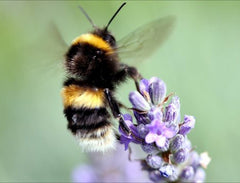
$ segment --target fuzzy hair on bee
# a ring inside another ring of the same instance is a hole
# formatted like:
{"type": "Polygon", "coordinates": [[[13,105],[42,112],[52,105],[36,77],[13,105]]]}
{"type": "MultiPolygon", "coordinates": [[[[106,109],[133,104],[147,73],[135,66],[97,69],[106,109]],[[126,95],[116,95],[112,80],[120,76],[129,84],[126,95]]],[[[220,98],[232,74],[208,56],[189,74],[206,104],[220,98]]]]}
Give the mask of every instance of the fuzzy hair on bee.
{"type": "Polygon", "coordinates": [[[79,144],[84,150],[93,151],[104,151],[115,147],[115,143],[116,139],[115,134],[113,128],[113,124],[109,120],[111,116],[106,108],[107,105],[104,94],[103,89],[100,89],[84,85],[80,81],[80,83],[75,82],[71,79],[66,81],[62,90],[62,94],[64,106],[64,113],[68,121],[68,129],[75,135],[79,142],[79,144]]]}
{"type": "MultiPolygon", "coordinates": [[[[118,9],[104,28],[100,28],[94,25],[94,24],[82,7],[80,7],[81,10],[93,27],[93,31],[88,33],[83,34],[75,38],[72,42],[65,56],[65,60],[64,64],[67,75],[61,92],[64,108],[64,114],[68,122],[68,128],[78,140],[81,147],[87,151],[107,151],[114,148],[117,140],[117,135],[112,122],[112,118],[118,119],[120,128],[130,135],[131,131],[124,121],[119,110],[120,103],[114,96],[115,91],[117,86],[129,78],[133,79],[138,89],[138,81],[142,78],[136,68],[120,62],[118,53],[119,48],[114,37],[108,28],[112,21],[121,9],[126,3],[123,3],[118,9]]],[[[165,18],[163,22],[158,20],[150,25],[156,29],[148,34],[152,37],[157,36],[159,31],[162,27],[168,27],[168,20],[164,25],[165,18]],[[160,26],[154,26],[160,24],[158,23],[164,24],[160,26]]],[[[146,26],[138,30],[137,36],[130,35],[131,39],[137,37],[144,42],[140,42],[139,45],[145,45],[142,43],[146,43],[146,47],[154,48],[148,45],[150,39],[144,40],[142,34],[147,31],[146,26]]],[[[154,39],[158,42],[158,37],[154,39]]],[[[133,49],[137,51],[142,49],[133,49]]]]}
{"type": "MultiPolygon", "coordinates": [[[[116,85],[122,82],[133,72],[137,73],[136,69],[128,67],[120,63],[116,51],[116,42],[114,37],[107,29],[109,25],[118,12],[125,4],[124,2],[109,22],[107,26],[102,29],[98,28],[95,25],[93,31],[79,36],[73,40],[71,45],[65,56],[65,66],[68,76],[64,84],[62,91],[62,95],[64,107],[64,114],[68,121],[68,128],[77,138],[81,147],[85,150],[90,151],[105,151],[115,147],[116,137],[113,124],[110,121],[112,116],[117,118],[120,114],[117,103],[117,101],[112,94],[115,90],[116,85]],[[107,109],[112,106],[112,113],[107,109]]],[[[89,19],[90,19],[83,9],[81,9],[87,17],[89,19]]]]}

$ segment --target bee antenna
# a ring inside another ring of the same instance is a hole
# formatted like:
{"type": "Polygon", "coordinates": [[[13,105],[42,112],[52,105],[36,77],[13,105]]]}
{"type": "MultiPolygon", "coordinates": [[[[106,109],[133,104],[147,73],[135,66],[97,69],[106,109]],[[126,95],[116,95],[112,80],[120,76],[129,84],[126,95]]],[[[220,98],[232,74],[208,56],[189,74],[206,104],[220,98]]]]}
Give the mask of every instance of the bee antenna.
{"type": "Polygon", "coordinates": [[[92,20],[83,8],[79,5],[78,7],[79,7],[82,12],[91,24],[92,25],[94,29],[96,29],[96,25],[94,24],[92,20]]]}
{"type": "Polygon", "coordinates": [[[106,30],[107,30],[112,21],[116,16],[122,8],[125,4],[126,6],[126,2],[124,2],[118,9],[112,17],[108,23],[105,29],[106,30]]]}

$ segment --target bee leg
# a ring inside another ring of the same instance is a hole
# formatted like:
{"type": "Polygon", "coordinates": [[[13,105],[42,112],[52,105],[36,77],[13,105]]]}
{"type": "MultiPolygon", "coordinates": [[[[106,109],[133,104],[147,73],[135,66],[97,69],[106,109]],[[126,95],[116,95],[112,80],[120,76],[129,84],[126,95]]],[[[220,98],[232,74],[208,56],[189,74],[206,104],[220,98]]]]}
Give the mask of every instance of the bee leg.
{"type": "Polygon", "coordinates": [[[140,92],[139,84],[138,80],[142,79],[142,76],[141,75],[135,67],[126,66],[128,67],[125,68],[129,76],[130,77],[134,80],[137,91],[140,92]]]}
{"type": "Polygon", "coordinates": [[[124,81],[126,77],[129,77],[133,79],[135,83],[137,89],[139,92],[139,85],[138,81],[143,78],[136,68],[134,67],[129,66],[125,64],[121,63],[120,69],[121,68],[117,74],[116,74],[114,79],[113,77],[113,80],[118,82],[120,81],[124,81]]]}
{"type": "Polygon", "coordinates": [[[125,64],[124,65],[124,69],[128,76],[129,77],[130,77],[134,80],[137,91],[141,92],[140,91],[139,86],[139,82],[137,82],[143,78],[136,68],[135,67],[129,66],[125,64]]]}
{"type": "Polygon", "coordinates": [[[119,108],[118,103],[114,98],[111,93],[111,92],[107,87],[105,90],[104,88],[104,92],[108,102],[113,115],[113,116],[119,120],[119,125],[124,132],[129,135],[131,134],[131,130],[130,129],[125,122],[121,113],[120,112],[119,108]]]}

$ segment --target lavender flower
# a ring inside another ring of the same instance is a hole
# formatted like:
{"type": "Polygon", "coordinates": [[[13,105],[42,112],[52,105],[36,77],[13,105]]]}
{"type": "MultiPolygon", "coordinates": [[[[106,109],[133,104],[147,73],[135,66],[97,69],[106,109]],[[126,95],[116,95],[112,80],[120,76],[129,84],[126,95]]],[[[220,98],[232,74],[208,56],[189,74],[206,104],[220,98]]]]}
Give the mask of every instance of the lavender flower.
{"type": "Polygon", "coordinates": [[[172,159],[171,159],[173,163],[177,164],[181,164],[181,163],[185,162],[188,156],[188,150],[182,149],[179,150],[173,154],[172,159]]]}
{"type": "Polygon", "coordinates": [[[134,108],[135,108],[141,111],[146,111],[150,110],[150,106],[144,98],[140,93],[135,91],[136,92],[131,92],[129,96],[129,100],[130,100],[134,108]]]}
{"type": "Polygon", "coordinates": [[[120,134],[121,132],[120,143],[121,143],[125,145],[125,150],[128,149],[128,146],[130,142],[133,142],[137,144],[141,144],[142,143],[141,134],[140,135],[137,128],[133,123],[131,115],[127,114],[126,114],[122,116],[124,117],[123,118],[128,127],[131,129],[132,135],[130,136],[123,131],[122,130],[119,126],[119,128],[120,134]]]}
{"type": "Polygon", "coordinates": [[[182,171],[180,176],[181,178],[181,180],[185,181],[185,182],[193,180],[194,176],[194,170],[192,166],[186,166],[182,171]]]}
{"type": "Polygon", "coordinates": [[[123,149],[122,150],[122,146],[118,145],[116,151],[110,152],[106,154],[99,153],[95,152],[93,153],[89,153],[89,161],[90,159],[89,165],[83,164],[80,165],[75,168],[72,173],[72,181],[75,182],[85,182],[83,183],[92,182],[149,182],[148,177],[147,179],[148,176],[142,172],[140,162],[136,161],[130,162],[128,160],[128,153],[125,153],[123,149]]]}
{"type": "Polygon", "coordinates": [[[151,168],[155,169],[159,169],[161,166],[163,162],[162,158],[159,156],[155,156],[150,154],[150,156],[149,154],[146,158],[146,162],[151,168]]]}
{"type": "Polygon", "coordinates": [[[192,116],[185,115],[184,117],[184,121],[183,124],[181,124],[179,132],[180,134],[185,135],[189,133],[192,128],[194,128],[195,124],[195,118],[192,116]]]}
{"type": "Polygon", "coordinates": [[[185,139],[183,135],[179,134],[177,134],[172,140],[170,146],[171,152],[175,152],[179,150],[179,149],[183,147],[185,139]]]}
{"type": "Polygon", "coordinates": [[[165,123],[164,123],[159,120],[153,120],[151,123],[146,125],[147,129],[149,129],[149,133],[146,135],[145,139],[146,143],[151,143],[155,142],[158,147],[164,147],[164,146],[166,143],[167,139],[172,138],[174,135],[175,137],[176,132],[170,128],[167,127],[165,123]]]}
{"type": "Polygon", "coordinates": [[[178,96],[172,96],[171,101],[169,102],[171,95],[166,95],[167,90],[166,85],[162,80],[156,77],[152,77],[150,80],[142,79],[139,84],[139,91],[131,92],[129,96],[136,122],[135,123],[130,114],[123,115],[125,122],[132,131],[131,135],[125,134],[120,128],[120,142],[125,145],[125,150],[129,148],[129,143],[138,144],[147,155],[142,161],[142,168],[148,172],[150,180],[154,182],[176,182],[188,181],[191,182],[201,182],[205,180],[205,172],[203,168],[206,168],[210,161],[208,154],[204,153],[199,156],[197,152],[192,148],[191,143],[187,137],[187,135],[194,127],[196,122],[194,117],[189,115],[185,115],[183,120],[181,123],[180,106],[180,100],[178,96]]]}

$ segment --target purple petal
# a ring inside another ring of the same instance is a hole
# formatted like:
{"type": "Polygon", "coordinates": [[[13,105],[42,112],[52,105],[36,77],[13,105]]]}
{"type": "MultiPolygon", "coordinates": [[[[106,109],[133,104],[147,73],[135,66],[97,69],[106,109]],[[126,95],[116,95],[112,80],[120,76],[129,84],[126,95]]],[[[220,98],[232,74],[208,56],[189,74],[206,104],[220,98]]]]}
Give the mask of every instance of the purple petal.
{"type": "Polygon", "coordinates": [[[142,111],[149,111],[150,109],[150,105],[148,103],[140,93],[136,91],[132,92],[129,95],[129,99],[133,106],[135,108],[142,111]]]}
{"type": "Polygon", "coordinates": [[[122,135],[120,137],[120,143],[123,144],[124,144],[125,148],[125,152],[127,150],[130,142],[132,142],[132,140],[122,135]]]}
{"type": "MultiPolygon", "coordinates": [[[[124,120],[125,124],[129,127],[131,131],[131,135],[128,134],[124,131],[122,129],[119,124],[119,131],[121,135],[122,140],[120,140],[124,145],[125,143],[125,148],[128,148],[128,144],[131,142],[137,143],[137,144],[141,143],[139,139],[141,139],[141,138],[138,131],[137,127],[134,125],[132,121],[128,120],[124,120]],[[136,137],[138,138],[135,138],[136,137]]],[[[131,119],[132,117],[128,114],[124,114],[123,117],[125,119],[129,119],[133,120],[131,119]]]]}
{"type": "Polygon", "coordinates": [[[158,137],[157,135],[156,144],[158,147],[162,147],[166,144],[166,140],[167,140],[165,136],[161,135],[159,135],[158,137]]]}
{"type": "Polygon", "coordinates": [[[146,135],[145,140],[146,143],[152,143],[156,141],[154,140],[156,140],[158,135],[150,132],[146,135]]]}
{"type": "Polygon", "coordinates": [[[151,123],[146,125],[146,126],[149,130],[151,132],[156,134],[161,127],[162,124],[161,123],[159,120],[153,120],[151,123]]]}
{"type": "Polygon", "coordinates": [[[171,138],[175,136],[176,135],[176,131],[170,128],[165,128],[162,133],[162,135],[163,135],[168,138],[171,138]]]}
{"type": "MultiPolygon", "coordinates": [[[[126,120],[124,119],[129,119],[132,117],[128,114],[124,114],[123,116],[124,120],[125,124],[132,130],[135,131],[137,130],[132,121],[128,120],[126,120]]],[[[130,138],[128,134],[125,133],[125,130],[124,132],[120,126],[119,127],[120,134],[121,134],[127,138],[130,138]]]]}

